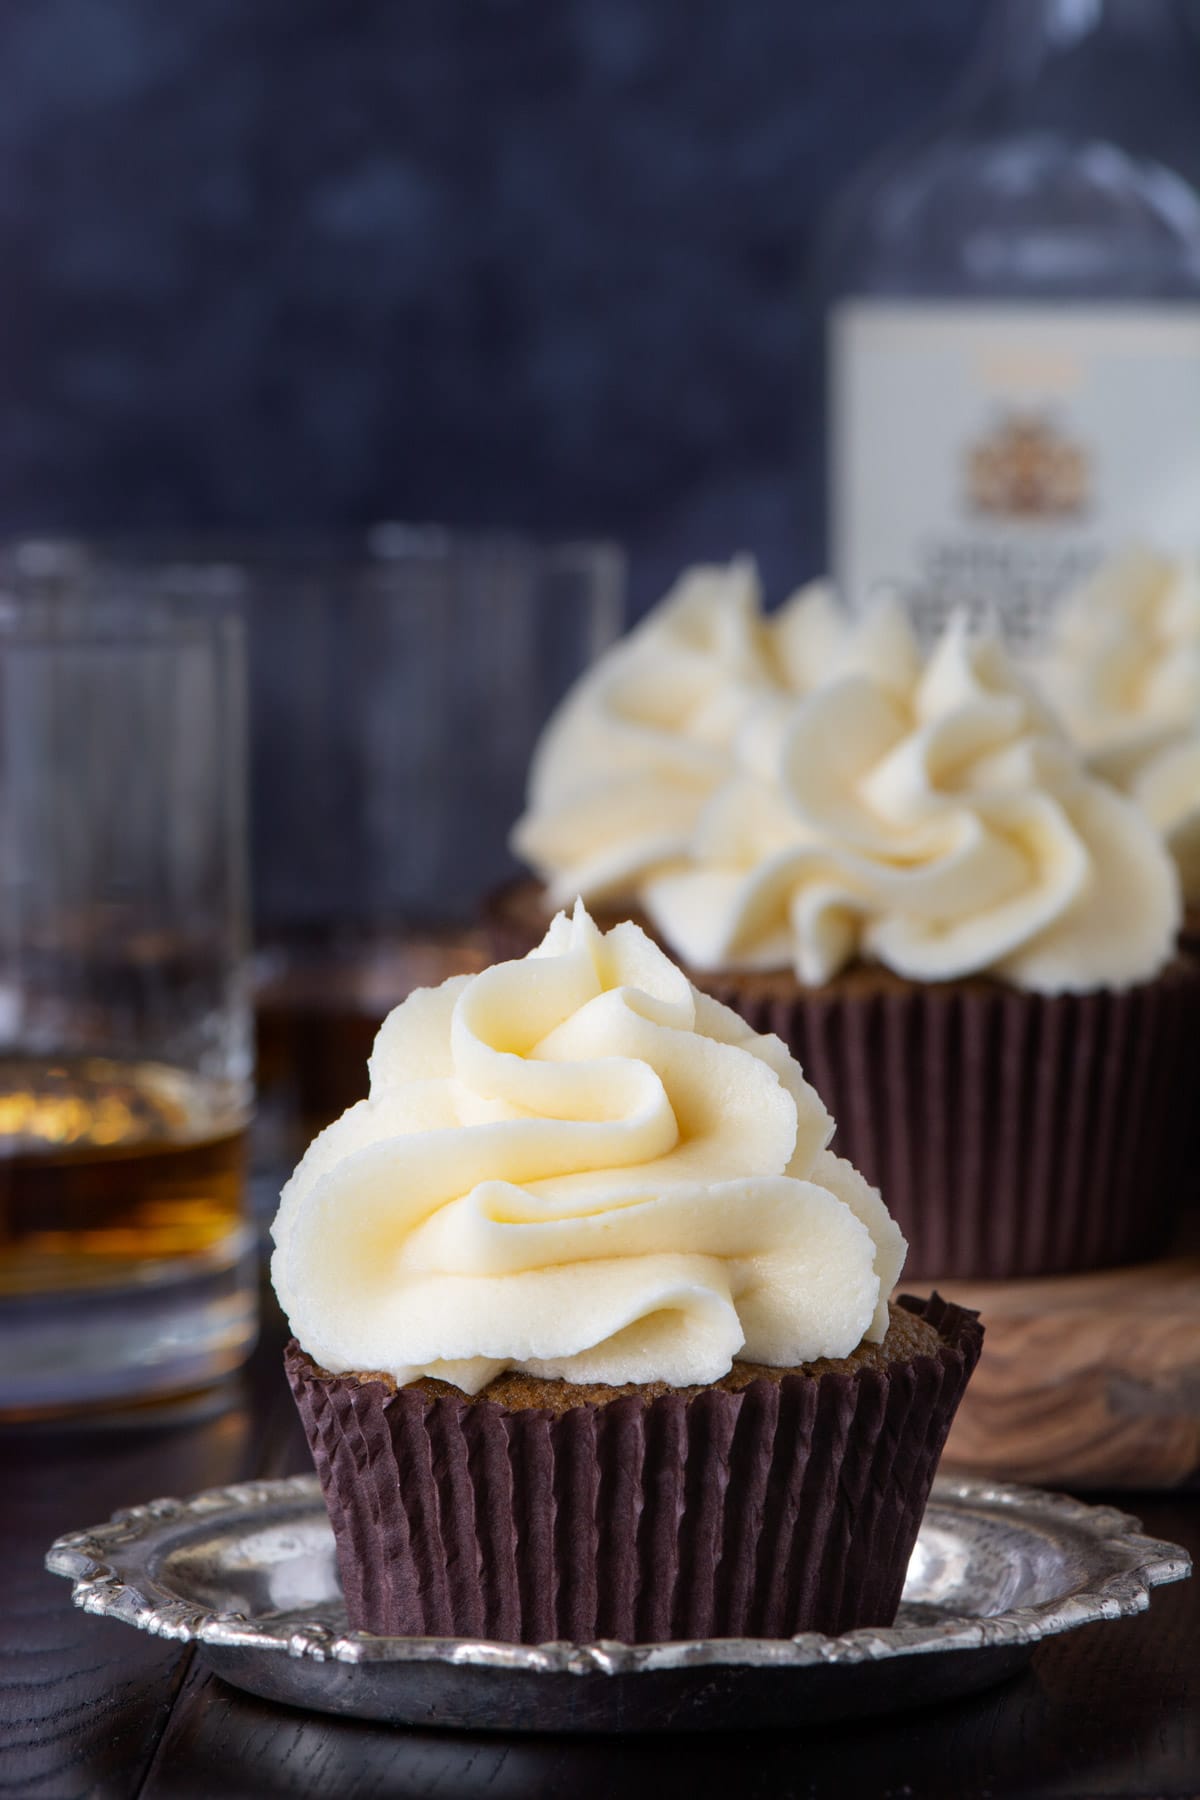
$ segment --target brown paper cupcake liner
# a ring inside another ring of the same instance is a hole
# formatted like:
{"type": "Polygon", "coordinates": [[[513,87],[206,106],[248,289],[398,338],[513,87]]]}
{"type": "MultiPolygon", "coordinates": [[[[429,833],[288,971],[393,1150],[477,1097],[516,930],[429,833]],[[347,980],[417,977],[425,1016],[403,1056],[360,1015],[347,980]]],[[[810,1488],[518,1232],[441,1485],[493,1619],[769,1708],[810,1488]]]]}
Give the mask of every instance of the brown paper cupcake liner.
{"type": "Polygon", "coordinates": [[[934,1297],[900,1302],[938,1331],[939,1351],[847,1373],[789,1374],[732,1391],[721,1388],[583,1403],[558,1413],[395,1387],[379,1378],[326,1375],[292,1342],[285,1363],[327,1501],[351,1626],[384,1635],[458,1635],[520,1642],[613,1640],[635,1642],[714,1636],[777,1636],[892,1623],[940,1452],[983,1340],[976,1315],[934,1297]]]}
{"type": "Polygon", "coordinates": [[[1200,966],[1180,957],[1156,981],[1127,990],[1047,996],[984,981],[925,987],[894,982],[856,988],[767,992],[762,983],[705,979],[704,985],[761,1031],[774,1031],[786,1042],[838,1123],[833,1146],[877,1186],[910,1243],[905,1272],[918,1279],[1027,1276],[1077,1271],[1149,1259],[1163,1250],[1196,1185],[1197,1118],[1186,1097],[1200,1042],[1200,966]]]}

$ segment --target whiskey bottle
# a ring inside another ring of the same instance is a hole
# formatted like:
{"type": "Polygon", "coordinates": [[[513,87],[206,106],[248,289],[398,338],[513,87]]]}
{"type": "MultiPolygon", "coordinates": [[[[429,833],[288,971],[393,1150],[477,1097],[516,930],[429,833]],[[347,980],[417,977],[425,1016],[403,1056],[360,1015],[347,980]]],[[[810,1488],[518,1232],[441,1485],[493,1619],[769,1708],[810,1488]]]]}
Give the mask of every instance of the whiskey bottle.
{"type": "Polygon", "coordinates": [[[907,599],[924,629],[933,631],[952,607],[964,604],[1018,642],[1035,637],[1056,595],[1133,538],[1182,550],[1200,539],[1200,57],[1175,0],[993,0],[975,58],[941,116],[855,181],[829,219],[820,263],[827,312],[829,545],[834,572],[853,605],[889,589],[907,599]]]}

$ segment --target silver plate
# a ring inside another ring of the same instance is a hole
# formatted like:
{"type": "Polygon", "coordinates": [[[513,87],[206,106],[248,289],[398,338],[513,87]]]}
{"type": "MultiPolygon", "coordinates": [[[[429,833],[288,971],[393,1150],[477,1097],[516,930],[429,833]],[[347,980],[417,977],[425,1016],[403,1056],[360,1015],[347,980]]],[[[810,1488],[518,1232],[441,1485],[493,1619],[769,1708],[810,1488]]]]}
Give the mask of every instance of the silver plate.
{"type": "Polygon", "coordinates": [[[728,1639],[633,1646],[609,1642],[526,1646],[457,1639],[382,1638],[347,1631],[330,1530],[315,1477],[304,1476],[211,1490],[187,1500],[166,1499],[118,1512],[110,1523],[60,1537],[47,1554],[47,1568],[72,1579],[75,1604],[174,1640],[191,1641],[218,1675],[256,1695],[314,1710],[396,1723],[484,1730],[591,1731],[780,1726],[902,1708],[980,1689],[1022,1667],[1038,1640],[1083,1624],[1145,1609],[1151,1587],[1187,1576],[1191,1563],[1183,1548],[1147,1538],[1129,1515],[1033,1489],[940,1477],[934,1490],[910,1565],[900,1617],[891,1629],[861,1629],[836,1638],[811,1633],[784,1640],[728,1639]]]}

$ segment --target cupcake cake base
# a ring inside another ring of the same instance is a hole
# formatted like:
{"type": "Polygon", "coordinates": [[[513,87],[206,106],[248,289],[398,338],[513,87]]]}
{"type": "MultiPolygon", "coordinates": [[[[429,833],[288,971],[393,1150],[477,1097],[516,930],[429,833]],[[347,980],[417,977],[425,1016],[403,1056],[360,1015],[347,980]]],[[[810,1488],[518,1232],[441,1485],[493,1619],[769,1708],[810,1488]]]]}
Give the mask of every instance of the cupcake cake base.
{"type": "Polygon", "coordinates": [[[849,1358],[789,1370],[739,1364],[719,1383],[694,1389],[584,1387],[508,1374],[473,1398],[434,1380],[402,1387],[372,1372],[329,1375],[292,1342],[285,1362],[330,1514],[351,1627],[387,1635],[459,1635],[521,1642],[614,1640],[632,1643],[717,1636],[776,1636],[891,1624],[942,1446],[980,1350],[982,1331],[975,1314],[934,1297],[895,1304],[883,1345],[863,1345],[849,1358]]]}

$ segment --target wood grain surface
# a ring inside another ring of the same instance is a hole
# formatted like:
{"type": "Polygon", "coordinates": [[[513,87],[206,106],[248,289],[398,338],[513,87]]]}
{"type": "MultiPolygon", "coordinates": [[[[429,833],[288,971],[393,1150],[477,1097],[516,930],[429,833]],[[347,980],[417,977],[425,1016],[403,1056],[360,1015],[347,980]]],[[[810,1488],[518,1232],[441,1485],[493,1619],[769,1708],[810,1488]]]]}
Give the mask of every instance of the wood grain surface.
{"type": "MultiPolygon", "coordinates": [[[[210,1675],[190,1653],[70,1609],[68,1585],[40,1568],[45,1546],[58,1531],[95,1522],[120,1505],[247,1476],[304,1467],[306,1455],[280,1374],[278,1334],[270,1331],[245,1383],[225,1393],[221,1410],[141,1429],[24,1432],[0,1438],[0,1540],[7,1580],[0,1586],[0,1796],[41,1800],[259,1800],[280,1794],[355,1800],[395,1795],[442,1800],[484,1795],[490,1800],[588,1800],[589,1796],[759,1800],[767,1796],[851,1800],[1193,1800],[1200,1790],[1200,1583],[1158,1591],[1148,1615],[1085,1629],[1041,1647],[1029,1672],[989,1694],[915,1714],[804,1733],[625,1740],[462,1736],[395,1730],[295,1713],[243,1695],[210,1675]]],[[[1158,1495],[1120,1502],[1139,1512],[1152,1532],[1200,1548],[1200,1499],[1158,1495]]]]}
{"type": "Polygon", "coordinates": [[[1200,1254],[1132,1268],[1010,1282],[940,1282],[935,1285],[949,1298],[980,1311],[986,1326],[985,1348],[953,1428],[946,1454],[947,1466],[1007,1479],[1083,1490],[1119,1486],[1173,1488],[1200,1484],[1200,1254]]]}

